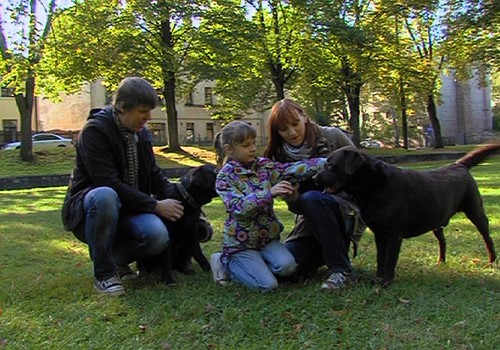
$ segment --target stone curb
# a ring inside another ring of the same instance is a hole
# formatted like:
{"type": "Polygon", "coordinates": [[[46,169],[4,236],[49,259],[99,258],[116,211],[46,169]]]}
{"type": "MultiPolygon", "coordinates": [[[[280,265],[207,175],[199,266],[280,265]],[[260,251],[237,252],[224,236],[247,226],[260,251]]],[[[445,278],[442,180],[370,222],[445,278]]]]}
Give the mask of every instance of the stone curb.
{"type": "MultiPolygon", "coordinates": [[[[12,190],[51,187],[67,186],[69,179],[69,174],[64,174],[62,175],[41,175],[19,176],[0,178],[0,190],[12,190]]],[[[415,154],[411,155],[385,156],[379,156],[378,158],[392,164],[397,164],[428,161],[453,160],[460,158],[467,153],[465,152],[453,152],[451,153],[415,154]]],[[[190,169],[190,167],[181,167],[177,168],[161,169],[166,177],[171,178],[176,178],[180,177],[190,169]]]]}
{"type": "MultiPolygon", "coordinates": [[[[54,187],[67,186],[69,179],[69,174],[62,174],[60,175],[35,175],[19,176],[0,178],[0,190],[14,190],[35,188],[54,187]]],[[[161,169],[164,175],[169,178],[176,178],[180,177],[190,169],[190,167],[181,167],[179,168],[175,168],[161,169]]]]}

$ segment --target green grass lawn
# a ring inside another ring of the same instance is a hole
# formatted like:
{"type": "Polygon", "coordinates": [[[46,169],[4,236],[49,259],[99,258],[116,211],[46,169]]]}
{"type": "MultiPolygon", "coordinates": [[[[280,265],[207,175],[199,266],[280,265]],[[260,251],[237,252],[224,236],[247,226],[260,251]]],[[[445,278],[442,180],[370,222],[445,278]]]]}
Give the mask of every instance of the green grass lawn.
{"type": "MultiPolygon", "coordinates": [[[[0,150],[0,177],[32,175],[70,174],[74,166],[76,152],[74,148],[58,148],[53,150],[34,153],[34,161],[27,163],[21,161],[19,151],[10,151],[0,150]]],[[[215,163],[215,154],[211,147],[196,147],[186,146],[182,148],[183,152],[179,153],[167,152],[158,146],[154,148],[158,165],[162,168],[168,168],[188,166],[197,166],[207,162],[211,163],[215,163]]]]}
{"type": "MultiPolygon", "coordinates": [[[[114,298],[97,295],[92,288],[92,268],[85,245],[63,230],[60,218],[60,209],[65,187],[0,192],[0,348],[13,349],[316,349],[497,349],[500,342],[500,276],[498,266],[488,267],[485,247],[478,233],[463,215],[457,215],[445,230],[448,244],[447,264],[437,266],[438,244],[431,233],[404,242],[393,287],[382,290],[371,286],[369,282],[375,272],[375,250],[372,233],[368,231],[362,239],[359,255],[353,262],[362,280],[354,287],[334,292],[325,292],[320,289],[321,282],[328,276],[326,270],[321,270],[314,278],[298,283],[281,285],[275,293],[262,294],[234,285],[223,287],[214,284],[210,276],[197,268],[197,274],[189,276],[177,275],[181,282],[176,286],[166,287],[147,278],[127,283],[127,296],[114,298]]],[[[490,220],[492,237],[500,250],[500,156],[472,169],[479,185],[490,220]]],[[[218,198],[204,208],[215,230],[213,240],[203,245],[206,255],[220,249],[222,225],[226,214],[218,198]]],[[[293,218],[282,201],[277,201],[275,207],[288,233],[293,224],[293,218]]],[[[438,166],[447,162],[413,164],[417,169],[438,166]]]]}

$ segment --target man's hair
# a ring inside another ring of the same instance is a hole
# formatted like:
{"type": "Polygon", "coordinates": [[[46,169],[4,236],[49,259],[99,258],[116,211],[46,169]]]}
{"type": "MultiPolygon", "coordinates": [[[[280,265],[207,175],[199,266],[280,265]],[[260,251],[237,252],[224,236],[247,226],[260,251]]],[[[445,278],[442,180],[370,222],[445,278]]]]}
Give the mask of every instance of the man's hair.
{"type": "Polygon", "coordinates": [[[152,109],[156,107],[158,100],[158,95],[156,91],[150,83],[144,79],[139,77],[128,77],[121,81],[114,95],[112,105],[116,110],[125,110],[129,111],[139,106],[148,107],[152,109]]]}

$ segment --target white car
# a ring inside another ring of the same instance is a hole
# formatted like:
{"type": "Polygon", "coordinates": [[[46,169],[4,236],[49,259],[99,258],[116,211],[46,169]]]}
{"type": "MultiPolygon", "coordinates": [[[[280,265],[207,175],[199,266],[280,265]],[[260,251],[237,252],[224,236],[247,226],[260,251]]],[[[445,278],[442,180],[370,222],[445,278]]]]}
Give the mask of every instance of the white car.
{"type": "Polygon", "coordinates": [[[379,148],[383,147],[383,145],[380,141],[376,140],[369,139],[365,139],[360,142],[360,146],[366,148],[379,148]]]}
{"type": "MultiPolygon", "coordinates": [[[[73,146],[73,140],[65,138],[56,134],[48,133],[40,133],[32,135],[33,149],[36,150],[43,150],[52,149],[60,147],[66,147],[73,146]]],[[[21,142],[11,142],[13,143],[8,143],[4,146],[4,150],[16,150],[21,148],[21,142]]]]}

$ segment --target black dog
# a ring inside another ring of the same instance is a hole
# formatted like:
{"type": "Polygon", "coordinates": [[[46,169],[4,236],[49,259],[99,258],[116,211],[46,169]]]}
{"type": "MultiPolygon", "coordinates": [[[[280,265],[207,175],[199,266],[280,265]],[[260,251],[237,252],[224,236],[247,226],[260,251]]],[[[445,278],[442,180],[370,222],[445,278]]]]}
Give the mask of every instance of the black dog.
{"type": "Polygon", "coordinates": [[[360,207],[362,217],[366,224],[374,232],[377,251],[377,271],[375,281],[385,287],[391,283],[395,275],[395,270],[403,238],[414,237],[432,230],[440,245],[440,261],[445,261],[446,248],[443,229],[455,213],[463,211],[481,234],[489,254],[489,263],[497,259],[494,245],[489,233],[489,224],[483,208],[482,200],[476,182],[468,170],[500,149],[500,144],[491,144],[479,148],[469,153],[451,165],[428,171],[421,171],[402,169],[377,159],[349,145],[334,151],[328,158],[326,165],[314,178],[318,183],[338,191],[343,190],[354,197],[360,207]]]}
{"type": "Polygon", "coordinates": [[[210,271],[210,265],[200,246],[200,242],[206,241],[211,238],[211,226],[204,218],[201,207],[210,202],[217,194],[215,189],[216,167],[208,164],[190,169],[170,191],[166,197],[180,200],[184,207],[184,216],[176,222],[165,221],[170,234],[170,245],[160,256],[139,260],[137,264],[141,273],[150,273],[159,268],[161,275],[161,280],[167,284],[176,282],[171,269],[175,269],[183,273],[193,273],[194,271],[191,267],[191,257],[193,257],[203,270],[210,271]]]}

